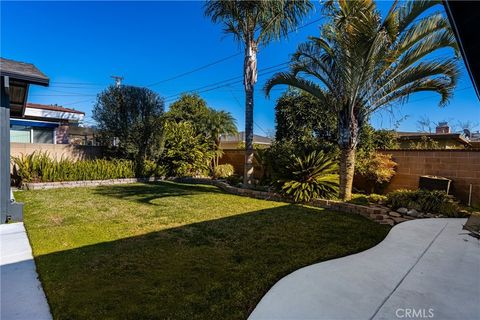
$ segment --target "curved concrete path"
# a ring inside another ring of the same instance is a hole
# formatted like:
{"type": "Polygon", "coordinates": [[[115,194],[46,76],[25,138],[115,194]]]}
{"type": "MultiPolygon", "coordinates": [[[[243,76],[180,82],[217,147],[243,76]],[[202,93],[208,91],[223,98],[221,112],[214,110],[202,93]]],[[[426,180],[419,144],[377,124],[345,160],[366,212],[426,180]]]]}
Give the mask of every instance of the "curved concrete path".
{"type": "Polygon", "coordinates": [[[296,271],[277,282],[262,299],[250,316],[250,320],[267,319],[415,319],[480,319],[480,242],[467,234],[462,228],[467,219],[422,219],[402,223],[394,227],[385,239],[375,247],[357,254],[312,265],[296,271]]]}

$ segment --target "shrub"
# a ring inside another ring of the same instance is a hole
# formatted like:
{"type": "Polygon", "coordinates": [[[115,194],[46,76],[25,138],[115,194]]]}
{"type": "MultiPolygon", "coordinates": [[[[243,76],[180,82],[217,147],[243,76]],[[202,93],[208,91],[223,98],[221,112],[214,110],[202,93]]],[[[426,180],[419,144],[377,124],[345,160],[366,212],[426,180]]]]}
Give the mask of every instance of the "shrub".
{"type": "Polygon", "coordinates": [[[377,187],[390,181],[395,173],[396,162],[393,161],[391,155],[374,152],[369,153],[359,152],[357,157],[356,166],[356,174],[364,178],[370,185],[371,190],[367,190],[373,192],[377,187]]]}
{"type": "Polygon", "coordinates": [[[234,186],[238,186],[242,183],[243,179],[243,177],[237,174],[234,174],[226,178],[227,181],[230,185],[234,186]]]}
{"type": "Polygon", "coordinates": [[[223,165],[218,165],[214,167],[214,177],[216,178],[220,178],[224,179],[229,177],[233,175],[234,173],[234,167],[230,164],[221,164],[223,165]]]}
{"type": "Polygon", "coordinates": [[[347,202],[362,205],[368,205],[371,203],[375,203],[382,204],[386,202],[387,201],[387,197],[382,195],[376,194],[365,195],[361,194],[352,194],[352,199],[347,202]]]}
{"type": "Polygon", "coordinates": [[[424,212],[442,214],[449,217],[458,217],[462,216],[458,203],[450,196],[443,191],[415,190],[398,190],[392,192],[387,195],[387,204],[394,209],[402,207],[419,210],[424,212]]]}
{"type": "Polygon", "coordinates": [[[165,123],[165,151],[161,157],[162,163],[165,163],[169,176],[174,176],[178,177],[187,176],[205,176],[209,174],[211,161],[215,155],[210,144],[206,142],[202,135],[197,134],[192,123],[184,121],[177,123],[173,121],[169,121],[165,123]]]}
{"type": "Polygon", "coordinates": [[[387,197],[383,195],[375,194],[371,194],[369,195],[368,196],[368,201],[372,203],[380,203],[378,204],[386,203],[387,201],[387,197]]]}
{"type": "Polygon", "coordinates": [[[318,152],[314,151],[306,156],[294,156],[292,164],[287,167],[292,177],[284,181],[280,191],[287,196],[292,197],[297,202],[307,202],[316,198],[328,198],[336,195],[338,191],[338,175],[334,174],[338,171],[338,166],[331,156],[326,155],[322,152],[318,152]]]}

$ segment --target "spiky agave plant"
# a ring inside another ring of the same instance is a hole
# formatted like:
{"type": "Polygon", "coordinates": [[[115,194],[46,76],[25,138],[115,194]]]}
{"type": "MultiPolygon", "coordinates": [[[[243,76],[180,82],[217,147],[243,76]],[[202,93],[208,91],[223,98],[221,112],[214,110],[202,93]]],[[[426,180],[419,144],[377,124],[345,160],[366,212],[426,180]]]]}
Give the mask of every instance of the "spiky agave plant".
{"type": "Polygon", "coordinates": [[[297,202],[306,202],[318,198],[329,198],[337,195],[338,191],[338,166],[333,157],[322,152],[313,152],[305,156],[294,156],[293,162],[288,168],[291,172],[291,178],[287,180],[283,181],[283,185],[281,189],[282,193],[292,198],[297,202]]]}

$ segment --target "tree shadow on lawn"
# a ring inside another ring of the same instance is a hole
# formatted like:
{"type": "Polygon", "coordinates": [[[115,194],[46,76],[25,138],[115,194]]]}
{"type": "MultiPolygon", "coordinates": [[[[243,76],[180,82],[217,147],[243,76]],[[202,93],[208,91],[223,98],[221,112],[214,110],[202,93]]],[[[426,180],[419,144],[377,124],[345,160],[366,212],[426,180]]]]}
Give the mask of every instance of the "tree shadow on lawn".
{"type": "Polygon", "coordinates": [[[364,250],[382,241],[390,229],[359,216],[294,205],[286,205],[278,207],[183,226],[110,242],[102,243],[35,257],[37,266],[54,318],[63,319],[246,319],[262,297],[276,281],[293,271],[313,263],[343,256],[364,250]]]}
{"type": "Polygon", "coordinates": [[[166,181],[162,181],[160,182],[156,182],[136,184],[122,185],[102,186],[95,188],[95,194],[106,196],[153,205],[160,205],[152,202],[153,201],[160,198],[193,195],[205,193],[226,193],[214,186],[191,184],[185,184],[166,181]]]}

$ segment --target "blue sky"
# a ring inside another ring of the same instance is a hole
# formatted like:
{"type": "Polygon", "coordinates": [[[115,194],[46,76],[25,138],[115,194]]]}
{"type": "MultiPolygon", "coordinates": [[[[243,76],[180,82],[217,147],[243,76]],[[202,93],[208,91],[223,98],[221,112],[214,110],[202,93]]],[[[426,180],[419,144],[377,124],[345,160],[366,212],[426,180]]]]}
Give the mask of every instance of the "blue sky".
{"type": "MultiPolygon", "coordinates": [[[[123,83],[140,86],[151,85],[150,88],[166,98],[167,105],[180,93],[204,87],[205,92],[201,93],[211,107],[230,111],[237,120],[239,131],[244,129],[244,95],[241,80],[227,87],[217,88],[209,85],[236,77],[242,77],[243,49],[228,35],[223,34],[221,26],[212,24],[203,14],[203,2],[48,2],[7,2],[1,1],[1,43],[0,52],[2,57],[21,61],[32,62],[51,78],[51,84],[49,88],[31,87],[29,98],[30,102],[62,105],[84,111],[87,115],[87,123],[91,123],[90,117],[96,94],[113,82],[110,75],[119,75],[125,78],[123,83]],[[231,57],[222,62],[174,80],[157,83],[226,57],[231,57]]],[[[439,97],[432,93],[420,93],[412,96],[408,103],[375,115],[371,121],[376,128],[392,128],[398,120],[403,119],[397,129],[405,131],[416,131],[416,121],[423,115],[434,121],[446,120],[455,125],[459,121],[480,122],[480,105],[462,61],[462,74],[454,97],[447,107],[440,109],[438,105],[439,97]]],[[[289,38],[262,48],[258,56],[258,66],[260,70],[286,62],[299,43],[304,42],[309,35],[317,35],[321,21],[311,22],[321,18],[321,13],[318,9],[303,21],[306,26],[290,34],[289,38]]],[[[276,90],[270,99],[266,99],[261,89],[264,82],[281,66],[267,70],[265,75],[260,75],[255,94],[255,132],[261,135],[274,130],[274,104],[281,91],[276,90]]],[[[379,2],[380,9],[384,12],[392,5],[390,1],[379,2]]]]}

